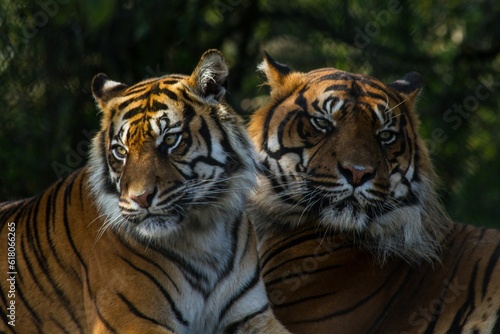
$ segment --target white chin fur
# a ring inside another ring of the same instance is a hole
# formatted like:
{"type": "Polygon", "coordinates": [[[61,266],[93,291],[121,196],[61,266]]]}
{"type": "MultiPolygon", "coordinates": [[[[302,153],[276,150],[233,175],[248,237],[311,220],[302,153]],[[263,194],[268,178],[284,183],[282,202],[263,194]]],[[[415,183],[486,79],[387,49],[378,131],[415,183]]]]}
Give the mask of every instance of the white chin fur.
{"type": "Polygon", "coordinates": [[[242,171],[236,176],[232,176],[229,182],[228,188],[230,192],[224,195],[217,204],[197,207],[195,206],[188,208],[188,213],[182,220],[175,216],[171,217],[166,216],[150,219],[140,223],[130,222],[121,214],[119,206],[119,195],[106,192],[105,183],[108,177],[108,169],[106,161],[102,161],[101,146],[99,140],[100,136],[95,136],[89,163],[89,182],[94,201],[105,220],[101,228],[103,232],[109,228],[122,233],[134,235],[140,239],[148,242],[172,239],[182,231],[189,232],[191,227],[196,228],[209,227],[219,221],[232,221],[233,217],[241,213],[244,209],[246,202],[248,190],[253,188],[255,184],[255,174],[252,157],[245,157],[246,167],[242,167],[242,171]],[[189,223],[196,220],[196,224],[189,223]]]}
{"type": "Polygon", "coordinates": [[[324,209],[320,214],[320,224],[327,227],[331,228],[333,230],[343,232],[351,232],[351,231],[359,233],[365,231],[370,221],[369,217],[365,214],[360,212],[356,212],[353,208],[349,207],[345,207],[341,209],[329,208],[324,209]]]}
{"type": "Polygon", "coordinates": [[[177,232],[181,227],[181,220],[177,217],[156,217],[152,218],[147,218],[143,221],[137,224],[137,225],[133,230],[140,238],[148,240],[152,240],[158,238],[163,238],[173,234],[177,232]]]}
{"type": "Polygon", "coordinates": [[[365,213],[357,212],[353,212],[352,208],[345,208],[340,210],[334,209],[325,209],[320,215],[320,224],[336,232],[352,236],[355,242],[359,242],[358,246],[368,249],[373,252],[381,262],[385,262],[388,257],[397,256],[402,258],[409,263],[417,262],[423,258],[430,260],[435,258],[436,241],[428,232],[423,224],[423,211],[421,207],[416,205],[396,209],[383,215],[370,219],[365,213]]]}
{"type": "Polygon", "coordinates": [[[143,241],[150,242],[171,240],[181,233],[207,228],[219,223],[233,221],[234,217],[243,211],[246,201],[246,189],[253,188],[253,174],[249,171],[246,176],[233,177],[229,188],[236,189],[222,198],[217,204],[197,207],[198,206],[190,206],[186,208],[188,212],[186,216],[182,218],[176,215],[170,216],[162,216],[150,217],[140,222],[130,222],[122,215],[119,208],[118,197],[106,193],[97,186],[93,192],[96,203],[106,218],[103,228],[109,228],[122,233],[134,235],[143,241]]]}
{"type": "Polygon", "coordinates": [[[260,176],[259,180],[260,186],[251,197],[250,214],[255,223],[260,235],[265,235],[267,231],[282,227],[295,229],[307,221],[316,221],[329,230],[340,235],[350,236],[357,246],[369,250],[382,262],[392,256],[401,258],[410,263],[417,263],[423,260],[428,261],[437,260],[440,249],[441,234],[448,221],[447,217],[443,212],[429,181],[424,179],[421,183],[412,185],[414,192],[420,196],[419,204],[398,208],[372,219],[365,213],[348,206],[340,209],[331,207],[324,208],[321,212],[313,211],[305,213],[307,204],[294,206],[281,201],[279,196],[270,189],[269,181],[260,176]]]}

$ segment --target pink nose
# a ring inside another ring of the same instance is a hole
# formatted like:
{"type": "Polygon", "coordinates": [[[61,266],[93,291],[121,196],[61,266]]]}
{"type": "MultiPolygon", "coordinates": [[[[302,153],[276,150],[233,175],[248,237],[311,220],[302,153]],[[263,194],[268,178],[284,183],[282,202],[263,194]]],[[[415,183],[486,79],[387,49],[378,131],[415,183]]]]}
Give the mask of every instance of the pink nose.
{"type": "Polygon", "coordinates": [[[342,163],[338,165],[338,169],[342,175],[346,178],[348,182],[354,186],[358,186],[373,178],[375,175],[373,168],[349,164],[350,163],[342,163]]]}
{"type": "Polygon", "coordinates": [[[131,199],[137,203],[140,207],[144,208],[148,208],[151,204],[154,197],[154,194],[155,190],[146,190],[145,192],[139,195],[133,195],[129,194],[130,199],[131,199]]]}

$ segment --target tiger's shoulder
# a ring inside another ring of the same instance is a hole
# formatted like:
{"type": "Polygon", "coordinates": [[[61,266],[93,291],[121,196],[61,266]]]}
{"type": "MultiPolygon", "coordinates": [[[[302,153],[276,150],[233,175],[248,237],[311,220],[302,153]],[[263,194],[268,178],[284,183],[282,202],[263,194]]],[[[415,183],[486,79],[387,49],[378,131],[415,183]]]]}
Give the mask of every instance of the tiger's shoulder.
{"type": "Polygon", "coordinates": [[[266,55],[260,68],[266,76],[271,91],[269,100],[252,115],[247,129],[256,148],[261,169],[258,178],[258,186],[251,196],[248,212],[259,233],[259,250],[264,281],[277,317],[294,333],[330,333],[334,328],[350,332],[398,333],[405,332],[494,332],[499,330],[500,283],[499,255],[500,231],[458,224],[450,219],[439,198],[437,190],[438,180],[423,138],[419,134],[419,116],[415,107],[424,82],[418,73],[412,72],[393,82],[385,83],[367,75],[346,72],[333,68],[316,69],[306,73],[294,71],[266,55]]]}

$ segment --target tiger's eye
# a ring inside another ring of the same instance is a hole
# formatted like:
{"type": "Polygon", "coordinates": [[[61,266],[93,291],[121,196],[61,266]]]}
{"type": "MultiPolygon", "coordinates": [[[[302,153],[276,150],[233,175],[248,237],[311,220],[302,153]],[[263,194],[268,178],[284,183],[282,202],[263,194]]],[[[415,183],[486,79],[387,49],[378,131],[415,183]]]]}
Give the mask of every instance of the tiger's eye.
{"type": "Polygon", "coordinates": [[[169,134],[164,137],[163,141],[167,146],[171,147],[175,145],[179,137],[179,134],[169,134]]]}
{"type": "Polygon", "coordinates": [[[332,123],[326,119],[317,117],[312,117],[311,120],[312,125],[317,129],[324,132],[325,131],[329,129],[332,125],[332,123]]]}
{"type": "Polygon", "coordinates": [[[329,126],[330,124],[327,120],[323,119],[317,119],[316,122],[320,127],[324,127],[325,128],[329,126]]]}
{"type": "Polygon", "coordinates": [[[397,133],[394,133],[396,132],[385,130],[387,131],[382,131],[377,135],[384,144],[388,144],[392,142],[396,139],[397,133]]]}
{"type": "Polygon", "coordinates": [[[122,146],[118,146],[117,144],[112,150],[113,153],[117,159],[123,159],[125,158],[127,154],[127,150],[122,146]]]}

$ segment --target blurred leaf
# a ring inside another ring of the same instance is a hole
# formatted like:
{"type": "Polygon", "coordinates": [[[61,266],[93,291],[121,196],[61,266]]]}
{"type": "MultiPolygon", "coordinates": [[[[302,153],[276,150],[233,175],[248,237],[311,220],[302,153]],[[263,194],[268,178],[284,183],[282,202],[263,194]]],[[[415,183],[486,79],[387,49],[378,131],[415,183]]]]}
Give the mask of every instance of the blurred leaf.
{"type": "Polygon", "coordinates": [[[112,16],[114,12],[116,4],[116,0],[78,0],[82,13],[87,24],[90,26],[91,30],[97,30],[109,20],[112,16]]]}

